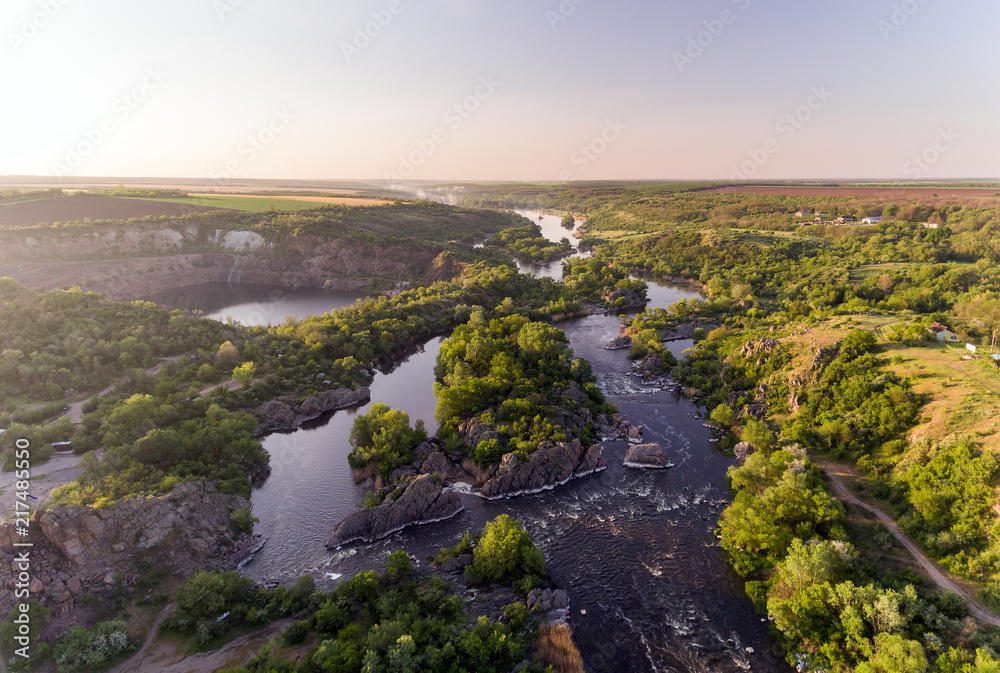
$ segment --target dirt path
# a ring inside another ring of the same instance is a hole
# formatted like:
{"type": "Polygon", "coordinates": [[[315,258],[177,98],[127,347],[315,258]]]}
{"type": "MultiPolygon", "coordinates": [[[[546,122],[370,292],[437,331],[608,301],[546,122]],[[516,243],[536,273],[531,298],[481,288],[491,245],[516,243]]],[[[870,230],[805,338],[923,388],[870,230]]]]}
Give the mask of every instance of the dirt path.
{"type": "Polygon", "coordinates": [[[287,619],[272,624],[259,631],[242,636],[233,640],[216,650],[187,656],[177,650],[176,644],[155,638],[159,627],[174,606],[170,605],[164,610],[154,623],[142,647],[130,658],[111,669],[106,673],[145,673],[149,671],[156,671],[160,673],[209,673],[231,666],[244,664],[258,651],[263,644],[273,639],[291,624],[293,620],[287,619]]]}
{"type": "Polygon", "coordinates": [[[164,608],[151,626],[142,645],[138,651],[127,660],[120,663],[105,673],[124,673],[129,670],[137,670],[131,667],[137,663],[141,662],[155,641],[160,626],[166,617],[168,617],[176,606],[176,604],[171,603],[164,608]]]}
{"type": "Polygon", "coordinates": [[[919,546],[903,532],[892,518],[879,509],[859,499],[842,480],[846,476],[856,476],[849,468],[811,455],[810,460],[825,471],[830,479],[834,492],[837,497],[874,515],[913,557],[931,580],[942,590],[953,592],[965,600],[972,615],[981,621],[996,626],[1000,626],[1000,618],[969,595],[967,591],[953,580],[920,550],[919,546]]]}
{"type": "MultiPolygon", "coordinates": [[[[68,411],[62,415],[67,418],[75,425],[82,423],[83,413],[82,406],[93,396],[89,396],[68,406],[68,411]]],[[[173,362],[178,360],[181,356],[173,356],[162,358],[158,364],[144,371],[149,375],[154,376],[159,373],[167,362],[173,362]]],[[[115,386],[110,386],[96,394],[99,398],[110,394],[115,391],[115,386]]]]}

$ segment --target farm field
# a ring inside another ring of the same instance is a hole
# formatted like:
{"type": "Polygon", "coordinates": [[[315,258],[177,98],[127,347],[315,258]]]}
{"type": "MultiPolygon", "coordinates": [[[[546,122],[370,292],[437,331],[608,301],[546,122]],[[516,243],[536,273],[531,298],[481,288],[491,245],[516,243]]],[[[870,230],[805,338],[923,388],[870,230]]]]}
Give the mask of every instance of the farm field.
{"type": "Polygon", "coordinates": [[[188,203],[184,200],[174,200],[156,201],[98,195],[81,194],[16,204],[0,207],[0,228],[31,227],[44,223],[51,224],[69,222],[88,218],[92,220],[122,220],[150,216],[175,217],[221,209],[229,206],[188,203]]]}
{"type": "MultiPolygon", "coordinates": [[[[317,207],[321,202],[312,201],[308,199],[321,197],[272,197],[237,195],[194,194],[186,198],[143,198],[133,197],[128,200],[154,203],[177,204],[186,207],[191,207],[203,209],[197,212],[223,209],[250,212],[257,212],[273,210],[294,211],[317,207]]],[[[354,201],[356,199],[344,199],[354,201]]]]}
{"type": "Polygon", "coordinates": [[[730,193],[819,197],[844,197],[875,198],[888,200],[903,199],[961,197],[965,198],[973,197],[1000,201],[1000,190],[993,188],[983,188],[952,186],[946,186],[928,188],[920,187],[898,187],[832,186],[786,185],[733,185],[708,188],[696,191],[720,193],[730,193]]]}
{"type": "MultiPolygon", "coordinates": [[[[225,196],[221,198],[233,199],[237,198],[246,199],[255,199],[287,201],[316,204],[330,204],[354,206],[361,206],[384,205],[392,202],[382,199],[342,196],[317,196],[303,195],[299,196],[281,195],[234,194],[230,196],[225,196]]],[[[220,195],[208,193],[190,193],[191,198],[214,198],[220,195]]]]}

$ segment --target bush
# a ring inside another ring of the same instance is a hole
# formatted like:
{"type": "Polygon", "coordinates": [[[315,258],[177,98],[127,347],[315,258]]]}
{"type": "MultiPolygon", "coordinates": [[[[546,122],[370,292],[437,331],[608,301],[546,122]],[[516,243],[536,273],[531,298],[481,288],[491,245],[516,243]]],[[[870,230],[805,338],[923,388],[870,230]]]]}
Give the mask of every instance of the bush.
{"type": "Polygon", "coordinates": [[[239,510],[234,510],[230,512],[230,518],[236,530],[242,535],[248,535],[252,534],[254,525],[259,522],[259,519],[253,516],[249,508],[244,508],[239,510]]]}
{"type": "Polygon", "coordinates": [[[98,624],[91,629],[81,626],[75,627],[55,645],[54,656],[59,673],[71,673],[104,669],[116,659],[134,648],[125,621],[107,621],[98,624]]]}
{"type": "Polygon", "coordinates": [[[483,534],[474,550],[474,558],[471,574],[487,582],[516,581],[530,576],[541,577],[545,576],[545,564],[543,556],[533,543],[529,535],[516,520],[504,514],[487,524],[483,534]]]}
{"type": "Polygon", "coordinates": [[[289,626],[283,633],[281,637],[282,644],[285,646],[291,646],[300,644],[306,640],[310,630],[310,623],[306,620],[300,620],[289,626]]]}
{"type": "Polygon", "coordinates": [[[456,558],[461,555],[473,553],[473,539],[471,531],[467,530],[463,535],[460,541],[457,545],[449,548],[441,548],[438,553],[432,559],[434,563],[441,564],[445,563],[449,558],[456,558]]]}
{"type": "Polygon", "coordinates": [[[414,569],[411,560],[405,551],[397,551],[390,554],[386,564],[386,575],[391,581],[396,582],[405,581],[411,577],[414,569]]]}

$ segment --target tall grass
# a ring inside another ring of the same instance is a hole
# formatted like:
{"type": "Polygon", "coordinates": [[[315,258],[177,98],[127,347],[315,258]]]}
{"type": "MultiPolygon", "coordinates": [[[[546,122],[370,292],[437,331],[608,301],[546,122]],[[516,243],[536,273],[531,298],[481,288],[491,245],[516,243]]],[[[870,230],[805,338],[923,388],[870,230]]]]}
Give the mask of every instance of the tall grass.
{"type": "Polygon", "coordinates": [[[571,628],[565,623],[542,627],[536,647],[535,661],[543,666],[550,665],[556,673],[584,673],[582,657],[573,640],[571,628]]]}

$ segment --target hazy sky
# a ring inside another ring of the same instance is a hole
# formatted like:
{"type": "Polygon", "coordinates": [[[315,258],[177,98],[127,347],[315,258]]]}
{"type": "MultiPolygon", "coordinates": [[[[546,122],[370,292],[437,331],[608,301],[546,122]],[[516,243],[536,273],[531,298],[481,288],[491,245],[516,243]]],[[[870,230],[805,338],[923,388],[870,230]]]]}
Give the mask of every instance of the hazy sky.
{"type": "Polygon", "coordinates": [[[992,0],[360,0],[3,0],[0,10],[1,174],[294,178],[361,178],[571,180],[619,178],[924,178],[1000,176],[1000,3],[992,0]]]}

